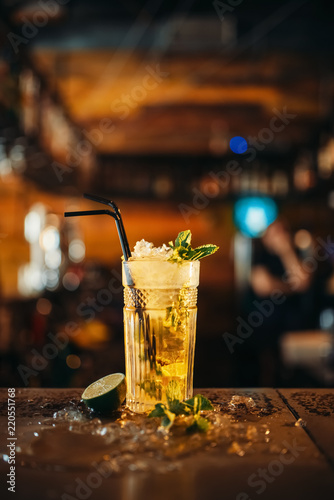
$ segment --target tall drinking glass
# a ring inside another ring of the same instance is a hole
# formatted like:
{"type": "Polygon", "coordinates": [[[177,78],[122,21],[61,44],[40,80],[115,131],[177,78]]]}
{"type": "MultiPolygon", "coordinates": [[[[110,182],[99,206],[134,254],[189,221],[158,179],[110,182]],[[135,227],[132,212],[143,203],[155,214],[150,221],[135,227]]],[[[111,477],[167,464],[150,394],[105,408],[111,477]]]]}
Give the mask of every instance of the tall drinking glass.
{"type": "Polygon", "coordinates": [[[124,308],[125,351],[126,363],[127,395],[126,399],[128,408],[136,412],[143,412],[152,409],[157,402],[166,403],[167,397],[183,400],[191,397],[193,389],[193,372],[197,307],[197,287],[199,283],[199,273],[200,265],[198,261],[185,261],[179,264],[157,259],[142,258],[123,262],[124,308]]]}

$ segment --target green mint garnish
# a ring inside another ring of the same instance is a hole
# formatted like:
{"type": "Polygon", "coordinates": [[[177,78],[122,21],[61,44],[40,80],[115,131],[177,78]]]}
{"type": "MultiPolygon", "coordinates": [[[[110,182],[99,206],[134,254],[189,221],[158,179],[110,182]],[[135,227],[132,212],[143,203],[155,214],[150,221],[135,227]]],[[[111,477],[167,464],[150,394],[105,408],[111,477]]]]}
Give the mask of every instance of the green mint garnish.
{"type": "Polygon", "coordinates": [[[195,414],[196,414],[201,411],[207,411],[212,410],[214,409],[211,403],[208,399],[201,395],[197,395],[192,398],[187,400],[185,403],[191,408],[194,413],[195,414]]]}
{"type": "Polygon", "coordinates": [[[163,427],[167,430],[173,425],[176,415],[170,411],[166,409],[164,410],[165,414],[164,417],[163,417],[161,422],[163,427]]]}
{"type": "Polygon", "coordinates": [[[149,417],[164,417],[165,415],[165,408],[166,408],[164,404],[160,403],[158,403],[157,405],[156,403],[154,410],[151,411],[149,415],[149,417]]]}
{"type": "Polygon", "coordinates": [[[193,261],[194,260],[198,260],[204,257],[211,255],[217,251],[219,247],[215,245],[209,244],[200,246],[194,249],[191,246],[191,239],[192,237],[190,229],[179,233],[175,241],[175,245],[171,240],[168,245],[173,249],[173,253],[168,260],[172,262],[176,262],[178,263],[187,260],[193,261]]]}
{"type": "Polygon", "coordinates": [[[210,422],[206,418],[199,416],[201,415],[196,415],[195,414],[193,423],[187,428],[187,433],[204,432],[206,432],[210,427],[210,422]]]}
{"type": "Polygon", "coordinates": [[[191,239],[192,237],[190,229],[185,231],[181,231],[178,235],[175,241],[175,246],[177,247],[182,246],[184,247],[191,244],[191,239]]]}
{"type": "Polygon", "coordinates": [[[188,416],[193,415],[193,419],[187,429],[187,433],[201,432],[205,432],[210,428],[210,424],[209,420],[200,415],[202,411],[208,411],[214,409],[210,401],[202,395],[197,395],[192,398],[182,402],[178,399],[171,399],[171,395],[175,392],[178,381],[171,381],[168,385],[166,393],[167,393],[167,406],[161,403],[155,405],[155,407],[148,416],[162,418],[161,425],[167,429],[170,429],[175,420],[176,416],[183,415],[188,416]]]}

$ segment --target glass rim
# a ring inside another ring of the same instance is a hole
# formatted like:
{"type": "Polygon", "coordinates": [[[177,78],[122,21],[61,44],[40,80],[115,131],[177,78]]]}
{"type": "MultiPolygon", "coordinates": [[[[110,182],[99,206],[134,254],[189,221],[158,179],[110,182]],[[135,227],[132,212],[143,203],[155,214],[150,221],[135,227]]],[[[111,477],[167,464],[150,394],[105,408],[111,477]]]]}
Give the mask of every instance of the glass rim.
{"type": "Polygon", "coordinates": [[[166,263],[171,264],[181,265],[190,264],[196,264],[196,263],[200,264],[200,260],[184,260],[180,262],[175,262],[167,260],[165,260],[157,258],[144,257],[142,258],[138,258],[132,259],[131,257],[128,261],[122,260],[122,264],[124,264],[128,265],[134,263],[146,262],[164,264],[166,263]]]}

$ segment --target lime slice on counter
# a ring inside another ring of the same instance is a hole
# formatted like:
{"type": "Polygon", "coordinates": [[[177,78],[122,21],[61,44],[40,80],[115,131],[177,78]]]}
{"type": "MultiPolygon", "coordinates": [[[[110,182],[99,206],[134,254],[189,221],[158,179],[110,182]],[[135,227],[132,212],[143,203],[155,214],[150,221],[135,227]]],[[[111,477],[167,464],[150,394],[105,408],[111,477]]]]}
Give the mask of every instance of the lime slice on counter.
{"type": "Polygon", "coordinates": [[[81,398],[88,407],[100,413],[107,413],[119,409],[121,405],[124,401],[126,396],[126,384],[125,375],[121,373],[115,373],[106,376],[90,384],[84,391],[81,398]]]}

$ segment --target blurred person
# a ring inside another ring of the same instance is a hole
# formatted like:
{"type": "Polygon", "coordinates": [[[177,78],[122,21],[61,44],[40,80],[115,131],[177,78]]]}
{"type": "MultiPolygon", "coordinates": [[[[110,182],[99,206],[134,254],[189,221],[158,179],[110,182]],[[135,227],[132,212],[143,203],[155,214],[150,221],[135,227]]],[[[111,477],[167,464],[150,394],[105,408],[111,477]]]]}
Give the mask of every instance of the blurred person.
{"type": "Polygon", "coordinates": [[[269,297],[273,289],[278,289],[286,295],[291,297],[304,292],[309,288],[311,280],[311,274],[303,268],[302,262],[293,244],[291,235],[285,223],[282,220],[278,219],[269,226],[260,240],[261,244],[255,249],[251,279],[251,285],[255,294],[259,297],[269,297]]]}
{"type": "Polygon", "coordinates": [[[241,350],[242,364],[242,385],[276,386],[279,381],[279,338],[285,331],[299,330],[315,326],[311,318],[312,306],[308,307],[312,301],[310,293],[315,276],[306,269],[298,252],[294,246],[292,236],[285,222],[281,219],[277,219],[267,229],[261,238],[254,240],[254,250],[250,280],[250,287],[244,307],[246,314],[251,314],[252,311],[260,311],[256,304],[263,303],[267,304],[267,311],[262,313],[263,323],[255,327],[251,336],[245,340],[241,350]],[[273,292],[279,294],[279,303],[274,303],[272,299],[273,292]]]}

